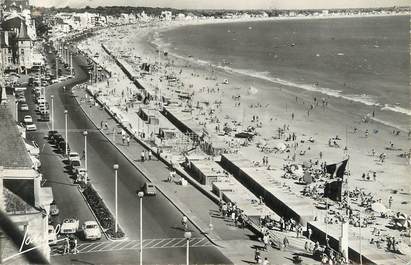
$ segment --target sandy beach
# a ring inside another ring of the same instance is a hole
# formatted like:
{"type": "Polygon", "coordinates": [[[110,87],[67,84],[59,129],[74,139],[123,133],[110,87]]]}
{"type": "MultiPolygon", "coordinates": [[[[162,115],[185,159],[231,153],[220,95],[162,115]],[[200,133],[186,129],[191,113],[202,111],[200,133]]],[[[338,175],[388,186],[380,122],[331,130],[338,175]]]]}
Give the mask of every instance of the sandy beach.
{"type": "MultiPolygon", "coordinates": [[[[360,189],[396,212],[410,213],[411,188],[409,184],[410,158],[404,154],[409,152],[410,141],[409,128],[398,128],[379,122],[379,117],[385,114],[381,111],[365,104],[281,84],[273,86],[273,82],[202,64],[197,58],[186,58],[170,53],[166,56],[157,52],[163,49],[155,36],[160,32],[182,24],[167,26],[140,27],[136,25],[104,30],[99,34],[80,43],[78,48],[83,49],[103,63],[114,74],[107,84],[99,84],[97,89],[125,113],[136,112],[140,106],[129,105],[125,108],[128,99],[132,98],[139,90],[121,73],[119,68],[108,62],[111,60],[101,47],[102,43],[116,56],[128,62],[137,74],[142,63],[151,64],[155,70],[139,79],[140,83],[157,95],[169,98],[172,104],[181,110],[190,109],[193,120],[207,131],[210,142],[215,139],[222,140],[226,146],[229,153],[238,153],[253,161],[254,165],[272,171],[281,171],[283,167],[292,164],[303,164],[308,162],[318,165],[323,163],[332,164],[348,159],[346,183],[344,189],[349,190],[360,189]],[[252,126],[257,134],[251,142],[233,137],[233,134],[223,135],[225,130],[243,131],[252,126]],[[176,91],[192,94],[191,100],[178,99],[176,91]],[[167,75],[178,80],[171,83],[167,81],[167,75]]],[[[295,185],[295,180],[283,177],[284,185],[301,190],[301,186],[295,185]]]]}
{"type": "MultiPolygon", "coordinates": [[[[323,95],[280,85],[273,88],[271,82],[220,70],[197,64],[192,60],[168,55],[167,57],[161,56],[161,74],[173,73],[184,82],[185,88],[195,93],[192,102],[221,102],[214,116],[222,122],[234,120],[243,123],[243,127],[256,124],[251,119],[257,115],[263,127],[257,129],[260,135],[251,146],[239,148],[238,152],[246,154],[254,160],[265,155],[256,148],[256,143],[261,142],[271,146],[276,142],[270,139],[278,134],[277,129],[285,124],[289,127],[289,133],[295,132],[299,139],[313,137],[315,142],[308,145],[300,145],[296,150],[296,162],[311,161],[318,160],[321,151],[323,160],[329,164],[341,161],[349,156],[348,168],[351,173],[349,180],[350,187],[359,187],[373,192],[384,191],[379,194],[384,202],[388,202],[389,196],[393,196],[393,208],[410,213],[410,206],[406,203],[410,200],[409,169],[409,160],[398,155],[409,151],[409,139],[407,133],[403,132],[398,136],[393,135],[393,128],[372,120],[366,123],[362,122],[363,117],[372,113],[373,108],[338,98],[326,97],[327,106],[322,106],[323,95]],[[376,181],[364,181],[361,174],[374,171],[378,174],[376,181]],[[339,148],[328,146],[328,139],[340,136],[339,148]],[[382,163],[378,162],[378,156],[385,152],[388,158],[382,163]],[[387,150],[390,146],[390,142],[394,143],[394,147],[402,150],[387,150]],[[235,107],[235,97],[240,95],[239,106],[235,107]],[[301,150],[306,150],[305,155],[299,155],[301,150]],[[225,79],[229,80],[229,84],[222,84],[225,79]],[[365,136],[367,129],[370,135],[365,136]],[[251,86],[256,91],[250,91],[251,86]],[[346,145],[348,151],[343,151],[346,145]],[[376,153],[372,155],[373,148],[376,153]],[[275,102],[270,100],[276,98],[275,102]]],[[[154,45],[150,42],[153,32],[167,29],[166,27],[142,28],[133,27],[123,28],[115,33],[121,36],[121,42],[110,41],[103,37],[102,43],[119,54],[127,54],[126,60],[133,65],[133,57],[140,62],[156,63],[159,57],[154,45]]],[[[288,153],[280,154],[268,154],[272,167],[281,167],[287,157],[293,157],[288,153]]],[[[166,92],[166,84],[158,79],[158,74],[145,77],[155,86],[159,85],[166,92]]],[[[216,123],[208,122],[206,126],[212,130],[216,123]]],[[[133,85],[125,81],[129,90],[133,85]]],[[[378,118],[379,114],[377,110],[374,117],[378,118]]],[[[97,40],[98,36],[89,41],[97,40]]]]}

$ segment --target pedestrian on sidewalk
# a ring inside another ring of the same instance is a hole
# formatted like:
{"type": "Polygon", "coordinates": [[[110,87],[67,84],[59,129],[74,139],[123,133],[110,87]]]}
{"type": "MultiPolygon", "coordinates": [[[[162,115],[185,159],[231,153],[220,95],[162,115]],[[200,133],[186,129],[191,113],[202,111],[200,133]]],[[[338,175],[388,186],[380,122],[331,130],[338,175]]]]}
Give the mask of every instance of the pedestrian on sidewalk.
{"type": "Polygon", "coordinates": [[[254,258],[256,264],[261,264],[261,255],[259,250],[257,246],[255,249],[254,258]]]}
{"type": "Polygon", "coordinates": [[[284,248],[287,248],[288,244],[289,246],[289,241],[286,235],[285,234],[283,241],[284,248]]]}
{"type": "Polygon", "coordinates": [[[70,247],[69,243],[69,239],[67,237],[65,241],[64,240],[64,244],[63,255],[64,255],[68,254],[70,250],[69,245],[70,247]]]}
{"type": "Polygon", "coordinates": [[[265,235],[264,233],[263,240],[264,245],[264,249],[266,252],[269,242],[269,236],[267,232],[265,235]]]}
{"type": "Polygon", "coordinates": [[[148,152],[148,160],[151,160],[152,158],[152,153],[150,149],[148,152]]]}
{"type": "Polygon", "coordinates": [[[187,231],[188,225],[187,224],[188,220],[186,216],[185,215],[182,217],[182,221],[181,221],[185,231],[187,231]]]}
{"type": "Polygon", "coordinates": [[[141,162],[144,162],[145,158],[145,154],[143,150],[141,153],[141,162]]]}
{"type": "Polygon", "coordinates": [[[104,124],[106,130],[108,130],[108,123],[106,121],[104,124]]]}
{"type": "Polygon", "coordinates": [[[233,211],[231,213],[231,218],[235,225],[236,227],[236,213],[237,212],[233,211]]]}
{"type": "Polygon", "coordinates": [[[310,227],[308,230],[308,240],[311,240],[312,233],[312,229],[310,227]]]}
{"type": "Polygon", "coordinates": [[[127,136],[126,140],[127,142],[127,146],[130,146],[130,136],[127,136]]]}
{"type": "Polygon", "coordinates": [[[227,204],[225,203],[223,203],[222,208],[222,213],[223,217],[226,217],[227,213],[227,204]]]}
{"type": "Polygon", "coordinates": [[[79,252],[77,246],[78,248],[78,242],[76,238],[73,240],[73,254],[78,254],[79,252]]]}
{"type": "Polygon", "coordinates": [[[125,139],[126,141],[125,137],[126,138],[124,134],[122,136],[122,143],[124,146],[125,143],[125,139]]]}

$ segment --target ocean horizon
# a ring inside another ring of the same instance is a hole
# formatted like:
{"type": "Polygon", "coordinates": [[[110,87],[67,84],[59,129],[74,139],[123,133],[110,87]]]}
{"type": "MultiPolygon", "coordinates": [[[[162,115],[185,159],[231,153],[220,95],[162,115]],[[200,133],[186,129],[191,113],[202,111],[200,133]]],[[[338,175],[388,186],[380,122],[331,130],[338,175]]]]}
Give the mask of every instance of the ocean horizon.
{"type": "Polygon", "coordinates": [[[275,20],[183,26],[155,33],[153,41],[160,49],[176,56],[194,61],[199,64],[264,80],[289,87],[320,93],[327,97],[336,97],[378,108],[393,118],[378,121],[390,126],[407,129],[407,121],[411,115],[409,83],[409,18],[405,16],[387,17],[347,18],[313,20],[275,20]],[[402,120],[397,125],[395,120],[402,120]]]}

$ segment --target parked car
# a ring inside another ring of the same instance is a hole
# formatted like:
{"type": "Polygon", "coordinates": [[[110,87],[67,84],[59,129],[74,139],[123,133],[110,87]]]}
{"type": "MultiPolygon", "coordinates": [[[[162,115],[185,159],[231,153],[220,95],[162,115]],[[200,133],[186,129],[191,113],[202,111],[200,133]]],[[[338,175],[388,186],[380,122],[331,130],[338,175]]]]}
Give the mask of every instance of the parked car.
{"type": "Polygon", "coordinates": [[[49,111],[44,111],[46,112],[42,112],[40,115],[40,120],[43,121],[48,121],[50,120],[50,116],[48,112],[49,111]]]}
{"type": "Polygon", "coordinates": [[[36,125],[33,123],[26,123],[26,131],[36,131],[37,129],[36,125]]]}
{"type": "Polygon", "coordinates": [[[48,140],[53,140],[54,136],[59,133],[55,130],[51,130],[49,131],[48,132],[48,140]]]}
{"type": "Polygon", "coordinates": [[[20,106],[20,110],[23,111],[28,111],[29,109],[28,104],[24,103],[23,102],[20,106]]]}
{"type": "Polygon", "coordinates": [[[145,195],[156,195],[156,189],[155,185],[149,182],[146,182],[143,187],[143,189],[142,189],[145,195]]]}
{"type": "Polygon", "coordinates": [[[54,225],[48,225],[48,244],[51,245],[56,245],[57,241],[57,235],[54,227],[52,226],[54,225]]]}
{"type": "Polygon", "coordinates": [[[50,205],[50,214],[51,216],[55,216],[59,214],[59,210],[55,201],[53,199],[53,201],[50,205]]]}
{"type": "Polygon", "coordinates": [[[28,124],[29,123],[33,123],[33,120],[31,116],[29,115],[25,115],[23,120],[24,122],[24,123],[28,124]]]}
{"type": "Polygon", "coordinates": [[[98,222],[92,221],[85,221],[82,227],[84,238],[86,240],[96,240],[101,239],[101,233],[100,228],[97,223],[98,222]]]}
{"type": "Polygon", "coordinates": [[[61,134],[57,133],[55,134],[51,136],[50,135],[50,140],[54,143],[52,144],[58,145],[59,142],[64,141],[64,139],[61,134]]]}
{"type": "Polygon", "coordinates": [[[70,163],[73,162],[80,162],[80,157],[78,153],[76,152],[71,151],[69,154],[68,160],[69,158],[70,163]]]}
{"type": "Polygon", "coordinates": [[[77,231],[79,227],[79,220],[74,218],[67,218],[69,219],[64,219],[61,225],[61,232],[59,233],[67,235],[68,234],[75,234],[77,231]]]}

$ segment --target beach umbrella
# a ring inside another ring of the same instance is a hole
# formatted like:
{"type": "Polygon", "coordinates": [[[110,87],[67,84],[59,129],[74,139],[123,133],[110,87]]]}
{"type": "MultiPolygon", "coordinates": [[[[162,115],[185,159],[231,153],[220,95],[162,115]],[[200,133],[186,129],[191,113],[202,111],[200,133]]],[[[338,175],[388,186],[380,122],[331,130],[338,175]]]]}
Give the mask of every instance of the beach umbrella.
{"type": "Polygon", "coordinates": [[[382,213],[386,213],[388,210],[383,204],[379,203],[374,203],[371,205],[371,209],[376,212],[382,213]]]}
{"type": "Polygon", "coordinates": [[[302,177],[304,175],[304,171],[303,171],[302,167],[301,167],[295,166],[297,167],[293,170],[293,174],[299,177],[302,177]]]}
{"type": "Polygon", "coordinates": [[[276,144],[276,148],[280,150],[281,151],[287,150],[285,149],[287,148],[286,145],[282,142],[276,144]]]}
{"type": "Polygon", "coordinates": [[[250,95],[254,95],[257,94],[258,90],[258,89],[252,86],[251,85],[248,91],[248,92],[250,95]]]}

